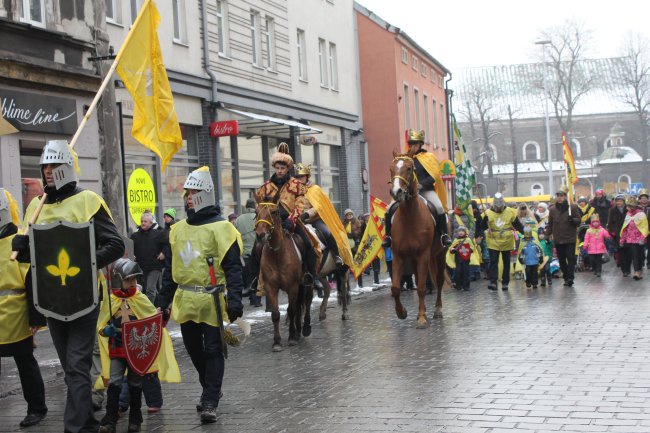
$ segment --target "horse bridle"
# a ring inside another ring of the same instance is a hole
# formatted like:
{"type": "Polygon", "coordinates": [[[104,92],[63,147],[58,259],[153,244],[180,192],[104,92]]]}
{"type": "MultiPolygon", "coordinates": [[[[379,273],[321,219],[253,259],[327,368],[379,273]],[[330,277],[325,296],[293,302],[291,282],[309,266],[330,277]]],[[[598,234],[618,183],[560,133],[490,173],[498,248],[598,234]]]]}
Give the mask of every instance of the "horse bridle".
{"type": "MultiPolygon", "coordinates": [[[[407,161],[412,163],[413,169],[410,179],[404,177],[396,174],[392,177],[388,183],[392,184],[395,179],[401,180],[405,183],[407,187],[413,182],[417,183],[418,181],[415,169],[414,159],[408,156],[402,155],[404,156],[398,156],[393,159],[392,163],[395,163],[397,161],[407,161]]],[[[407,190],[407,198],[411,196],[409,195],[407,190]]]]}
{"type": "MultiPolygon", "coordinates": [[[[259,208],[264,208],[268,209],[269,214],[273,216],[273,213],[278,211],[278,204],[270,202],[260,202],[258,205],[259,208]]],[[[274,222],[264,219],[257,219],[256,217],[255,226],[256,228],[259,223],[265,223],[269,225],[269,236],[273,233],[275,226],[274,222]]],[[[268,245],[271,250],[275,251],[279,248],[273,248],[269,245],[268,245]]]]}

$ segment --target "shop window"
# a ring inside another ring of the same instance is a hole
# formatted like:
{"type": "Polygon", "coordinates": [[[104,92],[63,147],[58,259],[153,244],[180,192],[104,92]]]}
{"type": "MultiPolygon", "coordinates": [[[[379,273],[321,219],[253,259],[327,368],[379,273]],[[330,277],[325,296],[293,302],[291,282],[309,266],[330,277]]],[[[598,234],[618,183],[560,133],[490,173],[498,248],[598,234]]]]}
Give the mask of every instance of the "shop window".
{"type": "MultiPolygon", "coordinates": [[[[241,136],[237,138],[238,160],[239,168],[238,172],[239,174],[240,188],[257,188],[264,183],[264,170],[259,169],[264,166],[263,149],[263,145],[262,138],[258,136],[248,138],[241,136]]],[[[241,200],[243,204],[247,197],[242,195],[241,200]]]]}
{"type": "Polygon", "coordinates": [[[316,150],[316,146],[312,145],[308,145],[300,144],[301,162],[305,164],[312,164],[312,170],[317,169],[316,150]]]}

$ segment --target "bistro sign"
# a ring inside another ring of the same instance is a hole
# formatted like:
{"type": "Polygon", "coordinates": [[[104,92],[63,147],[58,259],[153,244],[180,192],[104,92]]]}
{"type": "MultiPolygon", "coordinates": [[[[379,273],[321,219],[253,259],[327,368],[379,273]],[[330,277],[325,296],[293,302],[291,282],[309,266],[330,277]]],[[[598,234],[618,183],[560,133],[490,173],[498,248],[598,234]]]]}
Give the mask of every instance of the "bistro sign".
{"type": "Polygon", "coordinates": [[[20,131],[27,131],[68,135],[74,134],[77,128],[76,103],[74,99],[55,97],[47,95],[6,90],[0,88],[0,109],[3,117],[20,131]]]}
{"type": "Polygon", "coordinates": [[[225,121],[212,122],[210,125],[210,133],[211,137],[237,136],[239,132],[238,121],[236,120],[229,120],[225,121]]]}

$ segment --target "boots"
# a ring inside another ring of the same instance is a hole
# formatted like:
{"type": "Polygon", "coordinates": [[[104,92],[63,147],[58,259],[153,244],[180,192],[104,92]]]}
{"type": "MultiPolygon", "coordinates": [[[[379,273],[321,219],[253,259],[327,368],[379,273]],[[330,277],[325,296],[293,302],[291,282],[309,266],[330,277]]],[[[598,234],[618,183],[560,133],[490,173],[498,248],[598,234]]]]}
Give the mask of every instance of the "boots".
{"type": "Polygon", "coordinates": [[[327,236],[326,235],[327,246],[333,259],[334,259],[336,266],[338,267],[343,265],[343,261],[339,255],[338,246],[334,237],[331,233],[327,236]]]}
{"type": "Polygon", "coordinates": [[[99,433],[115,433],[116,429],[116,425],[118,418],[119,397],[121,389],[121,385],[110,384],[107,391],[106,413],[100,422],[99,433]]]}
{"type": "Polygon", "coordinates": [[[129,386],[130,403],[129,420],[128,428],[127,432],[140,432],[141,425],[143,420],[141,409],[142,395],[142,387],[135,387],[129,386]]]}
{"type": "Polygon", "coordinates": [[[253,247],[251,254],[250,263],[250,275],[252,276],[250,285],[244,288],[242,292],[242,297],[247,297],[252,294],[256,293],[260,269],[260,265],[263,246],[264,245],[256,240],[253,247]]]}
{"type": "Polygon", "coordinates": [[[436,229],[441,235],[440,239],[443,247],[447,248],[451,245],[452,241],[448,234],[447,219],[447,215],[443,213],[438,214],[434,206],[429,202],[427,202],[429,209],[432,214],[435,221],[436,229]]]}
{"type": "Polygon", "coordinates": [[[382,242],[382,246],[386,248],[390,247],[392,243],[391,233],[392,223],[392,218],[397,208],[398,204],[397,202],[392,202],[386,212],[384,220],[385,233],[386,235],[382,242]]]}

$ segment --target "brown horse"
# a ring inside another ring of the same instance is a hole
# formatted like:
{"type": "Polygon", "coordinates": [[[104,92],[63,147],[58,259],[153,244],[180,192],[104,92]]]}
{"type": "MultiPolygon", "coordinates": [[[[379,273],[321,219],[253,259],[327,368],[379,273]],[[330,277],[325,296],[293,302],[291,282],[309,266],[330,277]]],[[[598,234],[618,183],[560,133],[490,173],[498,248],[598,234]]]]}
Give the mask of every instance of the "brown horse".
{"type": "Polygon", "coordinates": [[[398,317],[405,320],[407,313],[400,300],[401,286],[401,278],[405,264],[410,263],[412,269],[416,269],[416,282],[419,301],[419,307],[417,321],[417,328],[425,328],[428,324],[425,301],[427,276],[430,276],[437,289],[437,295],[434,318],[442,318],[442,289],[444,282],[444,261],[445,250],[439,240],[440,236],[436,232],[434,221],[425,201],[418,193],[418,183],[413,159],[411,154],[399,154],[394,150],[394,158],[390,167],[391,187],[390,194],[399,205],[393,217],[392,230],[392,251],[393,255],[391,292],[395,302],[395,310],[398,317]]]}
{"type": "MultiPolygon", "coordinates": [[[[280,289],[288,294],[289,304],[287,313],[289,320],[289,331],[288,346],[297,345],[301,331],[306,338],[311,332],[311,323],[310,310],[313,297],[313,285],[302,286],[304,275],[302,262],[293,237],[285,234],[279,214],[278,202],[279,196],[275,196],[272,202],[263,202],[258,204],[255,226],[257,241],[263,244],[260,266],[262,280],[271,310],[272,321],[274,326],[274,342],[272,348],[274,352],[282,351],[281,338],[279,327],[280,317],[278,299],[280,289]],[[304,325],[300,325],[304,309],[304,325]]],[[[300,244],[300,238],[296,237],[300,244]]]]}
{"type": "Polygon", "coordinates": [[[327,277],[329,275],[333,275],[335,279],[337,288],[337,295],[338,303],[341,307],[342,311],[341,320],[349,320],[348,307],[351,301],[351,296],[349,288],[349,277],[350,271],[346,264],[338,267],[330,251],[327,256],[321,265],[317,278],[323,286],[323,298],[319,312],[319,320],[325,320],[327,316],[327,306],[331,291],[327,277]]]}

